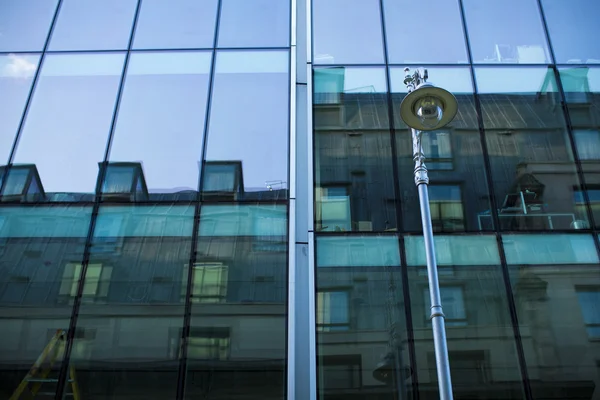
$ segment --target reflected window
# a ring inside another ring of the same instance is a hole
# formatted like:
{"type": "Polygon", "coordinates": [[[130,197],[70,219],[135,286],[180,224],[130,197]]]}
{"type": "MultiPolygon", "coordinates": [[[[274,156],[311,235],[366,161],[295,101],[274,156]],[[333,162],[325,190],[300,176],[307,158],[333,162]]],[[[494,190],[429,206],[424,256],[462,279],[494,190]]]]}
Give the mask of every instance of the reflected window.
{"type": "Polygon", "coordinates": [[[356,389],[360,389],[362,385],[362,361],[360,355],[334,355],[332,356],[324,356],[320,358],[319,363],[321,365],[320,384],[322,391],[333,390],[356,389]]]}
{"type": "MultiPolygon", "coordinates": [[[[21,118],[39,61],[39,55],[17,54],[10,54],[6,55],[0,55],[0,164],[7,163],[10,152],[14,142],[21,118]]],[[[6,14],[0,13],[0,20],[6,14]]],[[[19,4],[22,2],[12,2],[9,4],[19,4]]],[[[0,40],[4,37],[0,34],[0,40]]],[[[0,21],[0,32],[2,31],[0,21]]]]}
{"type": "Polygon", "coordinates": [[[230,348],[230,334],[228,329],[220,328],[211,329],[209,328],[191,328],[190,335],[187,339],[187,357],[192,359],[211,360],[225,360],[229,358],[230,348]]]}
{"type": "MultiPolygon", "coordinates": [[[[227,294],[228,274],[228,267],[220,263],[210,263],[204,262],[202,263],[195,263],[192,270],[192,279],[191,301],[195,303],[215,303],[224,302],[227,294]]],[[[184,281],[187,281],[187,268],[184,271],[184,281]]],[[[182,294],[184,300],[185,298],[185,287],[182,287],[182,294]]]]}
{"type": "Polygon", "coordinates": [[[572,63],[579,64],[583,63],[594,64],[600,63],[600,48],[595,40],[589,40],[600,35],[600,28],[597,22],[597,17],[600,13],[600,4],[595,0],[572,0],[568,2],[561,0],[541,0],[551,40],[557,63],[572,63]]]}
{"type": "Polygon", "coordinates": [[[143,0],[139,14],[133,44],[134,49],[205,48],[213,47],[215,25],[218,0],[180,0],[173,2],[167,2],[163,0],[143,0]]]}
{"type": "Polygon", "coordinates": [[[588,336],[591,339],[600,340],[600,288],[577,288],[577,294],[588,336]]]}
{"type": "Polygon", "coordinates": [[[579,158],[583,161],[592,160],[600,160],[600,131],[596,130],[574,130],[573,133],[575,138],[575,142],[579,158]]]}
{"type": "Polygon", "coordinates": [[[330,64],[339,65],[344,64],[377,63],[381,64],[384,62],[380,7],[380,0],[315,0],[313,4],[313,39],[314,43],[313,54],[313,64],[330,64]]]}
{"type": "Polygon", "coordinates": [[[143,173],[150,193],[176,193],[196,191],[198,184],[199,162],[201,156],[204,130],[211,56],[211,52],[181,52],[147,53],[131,54],[110,155],[111,162],[140,162],[143,168],[143,173]]]}
{"type": "Polygon", "coordinates": [[[426,162],[428,170],[449,170],[453,169],[452,143],[451,132],[449,131],[429,131],[422,134],[422,143],[423,151],[426,156],[426,162]]]}
{"type": "Polygon", "coordinates": [[[465,15],[470,41],[473,62],[482,63],[542,64],[551,62],[538,7],[536,0],[489,0],[484,2],[477,0],[463,0],[465,15]]]}
{"type": "MultiPolygon", "coordinates": [[[[86,271],[85,281],[83,289],[83,301],[96,302],[101,302],[106,301],[112,273],[112,267],[99,264],[89,264],[86,271]]],[[[66,264],[64,271],[59,294],[66,301],[73,301],[77,294],[77,289],[80,280],[82,267],[81,264],[66,264]]]]}
{"type": "Polygon", "coordinates": [[[351,218],[351,211],[350,198],[347,186],[329,186],[321,188],[322,195],[320,204],[321,222],[322,223],[321,230],[324,231],[352,231],[351,218]]]}
{"type": "MultiPolygon", "coordinates": [[[[243,185],[240,189],[245,199],[274,199],[287,197],[288,155],[289,76],[287,51],[222,51],[217,54],[206,151],[206,164],[211,165],[215,163],[241,163],[241,172],[243,185]],[[274,189],[270,182],[281,182],[274,189]]],[[[210,189],[211,180],[204,182],[204,190],[210,189]]]]}
{"type": "Polygon", "coordinates": [[[130,36],[137,4],[137,0],[93,0],[89,1],[73,0],[62,0],[59,14],[54,28],[48,50],[123,50],[128,48],[130,36]]]}
{"type": "Polygon", "coordinates": [[[94,193],[98,172],[98,164],[103,159],[114,109],[124,58],[123,54],[112,54],[54,54],[46,56],[36,87],[15,155],[15,163],[36,164],[40,178],[46,192],[70,194],[94,193]]]}
{"type": "Polygon", "coordinates": [[[349,292],[342,290],[319,290],[317,293],[317,331],[344,331],[350,329],[350,315],[349,292]]]}
{"type": "Polygon", "coordinates": [[[383,0],[386,22],[387,43],[390,63],[413,63],[417,64],[426,63],[468,63],[465,41],[462,26],[462,20],[458,0],[429,1],[391,0],[383,0]],[[421,18],[406,17],[422,14],[426,10],[428,24],[437,28],[435,29],[423,29],[421,18]],[[414,35],[418,31],[419,41],[428,45],[420,46],[414,46],[414,35]]]}
{"type": "Polygon", "coordinates": [[[430,204],[432,223],[434,231],[441,232],[461,231],[465,229],[465,222],[461,187],[457,185],[430,185],[429,190],[430,204]]]}
{"type": "Polygon", "coordinates": [[[43,50],[54,14],[56,8],[57,0],[26,0],[10,1],[2,1],[2,11],[0,14],[0,51],[4,52],[17,51],[39,51],[43,50]]]}
{"type": "MultiPolygon", "coordinates": [[[[460,286],[440,286],[441,303],[444,311],[446,326],[462,326],[467,325],[467,316],[464,299],[464,289],[460,286]]],[[[431,315],[430,308],[426,306],[430,304],[429,288],[425,288],[423,293],[424,297],[424,303],[426,307],[425,319],[429,320],[431,315]]]]}
{"type": "Polygon", "coordinates": [[[289,13],[290,1],[268,0],[222,0],[220,16],[218,39],[218,47],[238,48],[251,47],[259,48],[268,47],[286,47],[289,43],[289,13]]]}

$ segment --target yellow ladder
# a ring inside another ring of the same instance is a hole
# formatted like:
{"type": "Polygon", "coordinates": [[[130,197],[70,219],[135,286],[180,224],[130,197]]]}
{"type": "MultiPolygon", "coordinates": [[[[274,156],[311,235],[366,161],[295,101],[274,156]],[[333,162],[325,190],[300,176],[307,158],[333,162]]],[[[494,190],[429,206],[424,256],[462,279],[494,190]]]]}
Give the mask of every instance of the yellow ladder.
{"type": "MultiPolygon", "coordinates": [[[[48,343],[25,377],[12,395],[9,400],[30,399],[36,397],[43,383],[57,383],[58,379],[48,378],[54,364],[58,358],[62,355],[66,341],[66,332],[60,328],[48,343]],[[47,359],[48,361],[45,369],[41,369],[47,359]]],[[[76,376],[74,367],[70,365],[68,383],[70,383],[74,400],[80,400],[79,388],[76,380],[76,376]]]]}

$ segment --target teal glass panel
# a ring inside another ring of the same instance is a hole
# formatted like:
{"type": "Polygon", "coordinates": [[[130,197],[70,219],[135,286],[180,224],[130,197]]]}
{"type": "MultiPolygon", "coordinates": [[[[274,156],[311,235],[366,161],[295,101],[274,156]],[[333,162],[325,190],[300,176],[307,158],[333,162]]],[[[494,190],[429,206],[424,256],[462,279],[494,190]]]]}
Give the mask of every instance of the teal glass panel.
{"type": "Polygon", "coordinates": [[[287,233],[287,206],[281,205],[264,205],[203,205],[201,209],[199,233],[200,237],[225,236],[285,236],[287,233]]]}
{"type": "Polygon", "coordinates": [[[550,234],[538,235],[529,234],[522,235],[510,234],[508,235],[503,235],[503,242],[508,265],[527,264],[538,265],[551,264],[574,264],[599,263],[598,255],[591,235],[550,234]]]}
{"type": "Polygon", "coordinates": [[[316,310],[318,399],[325,400],[348,398],[399,399],[411,398],[411,371],[409,358],[398,240],[397,236],[328,236],[317,236],[316,289],[316,310]]]}
{"type": "MultiPolygon", "coordinates": [[[[500,261],[497,244],[495,237],[479,235],[475,236],[449,236],[435,235],[434,238],[436,259],[439,266],[466,265],[480,266],[485,265],[499,265],[500,261]]],[[[425,266],[426,262],[423,237],[419,236],[405,236],[405,243],[407,263],[410,266],[425,266]]]]}
{"type": "MultiPolygon", "coordinates": [[[[10,398],[37,360],[41,359],[41,367],[33,378],[56,378],[64,353],[64,345],[72,311],[72,304],[63,294],[74,289],[74,272],[65,280],[65,272],[81,265],[92,212],[92,206],[31,207],[15,206],[0,208],[0,325],[2,333],[0,344],[0,398],[10,398]]],[[[57,386],[51,383],[43,387],[44,392],[53,392],[57,386]]],[[[34,390],[35,383],[29,382],[24,391],[34,390]]]]}
{"type": "MultiPolygon", "coordinates": [[[[77,325],[77,334],[74,340],[70,364],[77,372],[81,397],[88,398],[118,399],[124,395],[133,396],[137,393],[151,393],[154,398],[174,398],[176,393],[179,352],[189,265],[194,215],[194,206],[120,206],[102,205],[99,210],[92,241],[90,258],[85,275],[77,325]]],[[[65,271],[64,279],[71,279],[75,285],[78,281],[75,276],[80,269],[77,264],[65,271]]],[[[63,293],[72,300],[73,290],[63,293]]]]}
{"type": "Polygon", "coordinates": [[[398,237],[394,236],[322,236],[317,238],[316,246],[317,248],[317,265],[324,267],[385,266],[400,265],[398,237]]]}
{"type": "Polygon", "coordinates": [[[534,400],[548,399],[552,400],[594,398],[600,384],[598,372],[598,359],[600,359],[600,271],[597,265],[590,266],[572,265],[548,266],[541,262],[539,266],[510,266],[510,276],[528,374],[534,400]]]}
{"type": "Polygon", "coordinates": [[[284,399],[285,394],[287,303],[287,265],[288,253],[287,230],[287,206],[259,204],[229,205],[203,204],[201,208],[198,242],[194,264],[185,271],[190,276],[191,326],[187,340],[187,375],[185,391],[185,399],[197,399],[207,395],[218,398],[236,399],[255,398],[284,399]]]}

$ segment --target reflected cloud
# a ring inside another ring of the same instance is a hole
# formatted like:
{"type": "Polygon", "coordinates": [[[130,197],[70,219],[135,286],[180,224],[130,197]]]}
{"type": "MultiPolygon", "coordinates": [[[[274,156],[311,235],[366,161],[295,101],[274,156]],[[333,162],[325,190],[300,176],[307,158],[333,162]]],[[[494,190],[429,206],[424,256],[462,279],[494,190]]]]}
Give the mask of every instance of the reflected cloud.
{"type": "Polygon", "coordinates": [[[33,76],[36,70],[37,66],[36,64],[30,61],[29,57],[25,56],[21,56],[13,54],[9,54],[7,57],[8,59],[7,63],[2,67],[0,74],[2,76],[8,77],[23,78],[29,78],[33,76]]]}

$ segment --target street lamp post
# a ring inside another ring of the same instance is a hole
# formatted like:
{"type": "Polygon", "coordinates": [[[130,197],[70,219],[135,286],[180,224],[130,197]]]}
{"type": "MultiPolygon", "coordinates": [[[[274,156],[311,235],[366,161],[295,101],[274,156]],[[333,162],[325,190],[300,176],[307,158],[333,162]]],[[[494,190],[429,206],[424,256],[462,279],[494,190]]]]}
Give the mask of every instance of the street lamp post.
{"type": "Polygon", "coordinates": [[[445,327],[445,318],[442,307],[441,300],[429,202],[428,189],[429,180],[421,142],[422,132],[441,128],[449,123],[456,114],[458,106],[457,101],[451,93],[427,82],[428,76],[426,69],[417,69],[412,75],[409,68],[405,68],[406,73],[404,82],[408,89],[408,94],[401,104],[400,109],[401,118],[411,128],[413,149],[413,158],[415,163],[414,174],[415,183],[418,189],[429,285],[432,325],[440,400],[452,400],[453,396],[445,327]]]}

